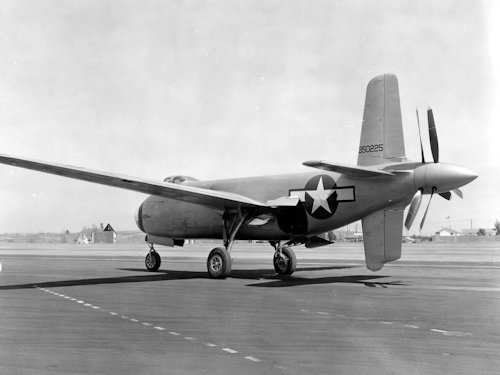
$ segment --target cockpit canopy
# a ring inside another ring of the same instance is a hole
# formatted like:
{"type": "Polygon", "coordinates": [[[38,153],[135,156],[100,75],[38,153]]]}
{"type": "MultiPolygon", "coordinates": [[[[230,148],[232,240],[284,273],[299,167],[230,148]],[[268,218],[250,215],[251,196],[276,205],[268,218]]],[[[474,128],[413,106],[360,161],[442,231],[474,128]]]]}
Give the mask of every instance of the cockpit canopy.
{"type": "Polygon", "coordinates": [[[200,181],[197,179],[189,176],[175,175],[174,176],[170,176],[165,178],[163,181],[165,182],[172,183],[176,183],[178,184],[183,183],[189,181],[200,181]]]}

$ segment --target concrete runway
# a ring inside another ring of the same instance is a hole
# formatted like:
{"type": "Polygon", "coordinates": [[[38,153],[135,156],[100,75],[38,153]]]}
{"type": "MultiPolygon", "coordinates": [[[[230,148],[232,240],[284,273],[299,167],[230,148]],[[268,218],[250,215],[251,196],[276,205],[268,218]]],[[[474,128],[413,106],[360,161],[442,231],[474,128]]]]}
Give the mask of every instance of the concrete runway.
{"type": "Polygon", "coordinates": [[[364,268],[362,246],[358,244],[340,244],[313,250],[297,247],[298,269],[291,277],[276,277],[272,265],[272,248],[267,245],[235,245],[232,276],[225,280],[208,279],[205,260],[212,245],[191,245],[181,249],[157,248],[162,257],[162,266],[156,274],[144,270],[145,245],[34,245],[0,244],[0,374],[7,374],[288,374],[498,374],[500,364],[500,244],[404,244],[402,259],[374,274],[364,268]]]}

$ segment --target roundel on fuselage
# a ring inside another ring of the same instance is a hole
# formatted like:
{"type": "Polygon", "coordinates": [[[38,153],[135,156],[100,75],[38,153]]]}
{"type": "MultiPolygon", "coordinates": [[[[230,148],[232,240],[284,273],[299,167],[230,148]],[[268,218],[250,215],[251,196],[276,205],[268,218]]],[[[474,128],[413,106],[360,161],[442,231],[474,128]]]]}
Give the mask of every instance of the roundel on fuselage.
{"type": "Polygon", "coordinates": [[[336,188],[336,184],[332,177],[325,175],[318,175],[308,181],[305,187],[306,192],[304,205],[307,212],[315,218],[320,220],[327,219],[333,215],[337,209],[338,205],[337,197],[337,193],[334,189],[336,188]]]}
{"type": "Polygon", "coordinates": [[[303,205],[306,212],[315,219],[322,220],[330,218],[336,212],[338,205],[338,197],[336,189],[337,187],[335,180],[329,175],[324,174],[312,177],[306,184],[303,189],[290,190],[290,196],[294,195],[298,196],[303,205]]]}

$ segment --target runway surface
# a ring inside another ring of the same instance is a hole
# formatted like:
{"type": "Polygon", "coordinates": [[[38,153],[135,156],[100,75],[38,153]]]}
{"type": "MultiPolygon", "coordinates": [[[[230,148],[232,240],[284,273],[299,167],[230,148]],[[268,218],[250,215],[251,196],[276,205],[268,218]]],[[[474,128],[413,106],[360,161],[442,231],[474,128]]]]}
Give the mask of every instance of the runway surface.
{"type": "Polygon", "coordinates": [[[144,271],[145,245],[36,245],[0,244],[0,373],[7,374],[351,374],[497,374],[500,367],[500,244],[484,244],[404,244],[403,259],[375,273],[365,270],[361,244],[338,244],[314,250],[297,247],[298,269],[291,277],[276,277],[272,265],[272,247],[263,244],[235,245],[232,254],[234,259],[232,276],[225,280],[211,280],[206,274],[206,257],[213,245],[190,245],[182,249],[158,248],[163,264],[158,273],[144,271]]]}

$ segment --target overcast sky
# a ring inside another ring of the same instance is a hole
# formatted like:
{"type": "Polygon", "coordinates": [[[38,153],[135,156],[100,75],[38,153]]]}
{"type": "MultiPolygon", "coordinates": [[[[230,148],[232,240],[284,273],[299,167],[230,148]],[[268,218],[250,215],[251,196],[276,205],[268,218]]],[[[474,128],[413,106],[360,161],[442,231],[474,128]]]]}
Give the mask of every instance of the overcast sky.
{"type": "MultiPolygon", "coordinates": [[[[491,227],[500,214],[500,160],[499,153],[500,63],[498,30],[499,6],[493,1],[275,1],[265,0],[231,1],[10,1],[0,1],[0,152],[154,179],[180,174],[209,179],[308,171],[301,163],[314,158],[356,165],[366,85],[373,76],[390,71],[398,75],[407,157],[420,160],[415,114],[417,105],[424,120],[427,106],[433,106],[440,143],[440,159],[472,169],[481,176],[463,189],[465,200],[434,198],[423,233],[430,233],[450,223],[454,229],[473,227],[491,227]]],[[[132,215],[146,195],[6,166],[0,166],[0,232],[77,231],[86,225],[110,222],[118,230],[136,229],[132,215]]],[[[424,131],[424,147],[429,160],[428,135],[424,131]]]]}

